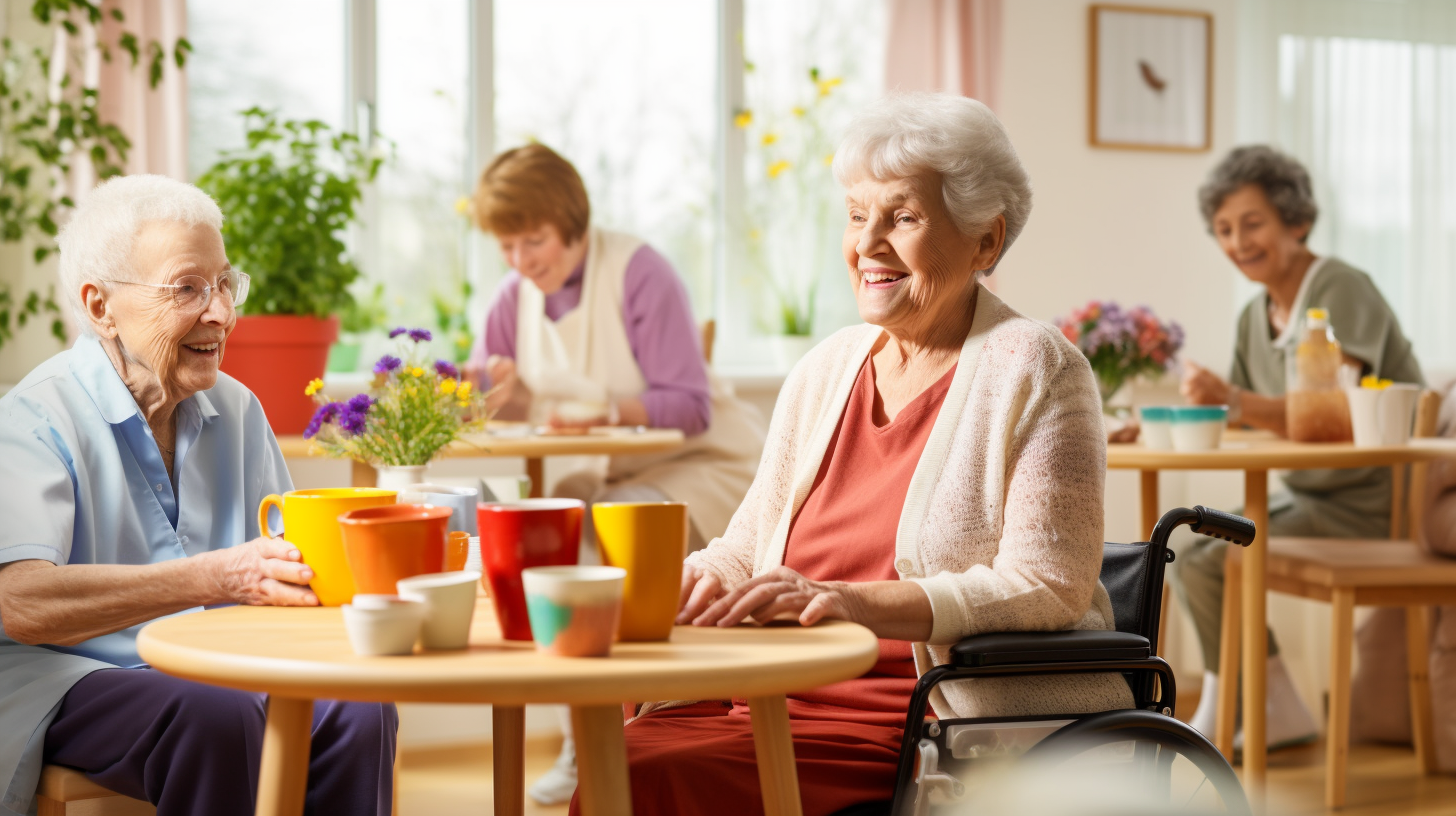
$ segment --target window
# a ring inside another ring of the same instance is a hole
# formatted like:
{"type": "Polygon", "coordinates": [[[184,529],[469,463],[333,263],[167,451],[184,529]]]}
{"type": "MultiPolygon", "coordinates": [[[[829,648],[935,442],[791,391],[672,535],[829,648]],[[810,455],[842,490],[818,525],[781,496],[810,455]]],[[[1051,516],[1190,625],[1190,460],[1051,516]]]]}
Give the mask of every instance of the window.
{"type": "MultiPolygon", "coordinates": [[[[457,312],[468,302],[468,318],[447,314],[452,326],[478,333],[486,304],[504,272],[493,242],[471,238],[472,227],[457,208],[491,152],[536,140],[551,146],[578,166],[591,196],[594,224],[637,234],[664,254],[679,272],[699,320],[717,318],[720,340],[715,360],[730,367],[764,369],[765,333],[777,332],[784,297],[812,295],[816,337],[859,319],[840,270],[839,237],[843,216],[826,160],[851,111],[880,94],[883,63],[884,0],[366,0],[258,1],[243,5],[191,0],[188,33],[197,49],[190,64],[190,167],[196,175],[243,136],[237,111],[253,105],[276,108],[289,118],[319,118],[339,128],[369,121],[393,155],[365,200],[352,248],[368,280],[360,295],[381,284],[391,322],[436,326],[440,310],[457,312]],[[482,31],[479,14],[491,25],[492,48],[472,54],[471,30],[482,31]],[[748,108],[758,117],[741,128],[736,116],[748,108]]],[[[450,338],[436,344],[441,356],[460,351],[450,338]]]]}

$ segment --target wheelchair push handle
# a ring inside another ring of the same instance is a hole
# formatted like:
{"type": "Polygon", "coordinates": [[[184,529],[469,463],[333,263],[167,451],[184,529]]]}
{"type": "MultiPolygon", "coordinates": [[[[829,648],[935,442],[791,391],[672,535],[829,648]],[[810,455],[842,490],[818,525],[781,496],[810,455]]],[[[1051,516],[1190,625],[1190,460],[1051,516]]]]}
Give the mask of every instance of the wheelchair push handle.
{"type": "Polygon", "coordinates": [[[1256,534],[1256,526],[1251,520],[1237,515],[1200,506],[1190,509],[1181,507],[1167,511],[1156,524],[1152,538],[1154,543],[1165,546],[1173,530],[1186,523],[1193,532],[1229,541],[1240,546],[1251,546],[1256,534]]]}

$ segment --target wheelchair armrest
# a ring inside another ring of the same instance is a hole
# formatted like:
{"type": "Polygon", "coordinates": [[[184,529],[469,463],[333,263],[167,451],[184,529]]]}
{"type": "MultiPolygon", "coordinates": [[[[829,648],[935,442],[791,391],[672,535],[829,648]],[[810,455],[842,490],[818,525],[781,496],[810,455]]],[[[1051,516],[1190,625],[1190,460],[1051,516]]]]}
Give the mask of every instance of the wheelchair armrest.
{"type": "Polygon", "coordinates": [[[1148,658],[1151,653],[1150,642],[1142,636],[1117,631],[1081,630],[1080,631],[992,633],[974,636],[961,640],[951,648],[951,666],[962,668],[1040,663],[1069,663],[1108,660],[1136,660],[1148,658]]]}

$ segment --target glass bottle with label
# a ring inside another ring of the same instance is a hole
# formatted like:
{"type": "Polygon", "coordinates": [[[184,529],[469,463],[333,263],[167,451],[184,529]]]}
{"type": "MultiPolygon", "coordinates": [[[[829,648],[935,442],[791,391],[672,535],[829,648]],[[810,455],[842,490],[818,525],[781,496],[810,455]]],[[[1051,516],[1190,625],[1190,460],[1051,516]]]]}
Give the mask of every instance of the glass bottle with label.
{"type": "Polygon", "coordinates": [[[1340,370],[1344,362],[1341,347],[1331,330],[1327,309],[1310,308],[1307,312],[1301,339],[1288,365],[1287,428],[1289,439],[1300,442],[1347,442],[1353,440],[1348,400],[1340,384],[1340,370]]]}

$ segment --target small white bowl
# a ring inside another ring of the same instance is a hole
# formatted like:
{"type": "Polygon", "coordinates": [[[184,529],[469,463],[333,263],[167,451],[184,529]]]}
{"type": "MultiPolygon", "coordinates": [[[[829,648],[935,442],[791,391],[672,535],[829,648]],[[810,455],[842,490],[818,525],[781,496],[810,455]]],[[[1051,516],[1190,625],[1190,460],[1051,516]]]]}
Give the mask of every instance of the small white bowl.
{"type": "Polygon", "coordinates": [[[397,588],[401,597],[421,602],[426,607],[421,638],[425,649],[463,649],[467,647],[476,598],[476,589],[482,573],[473,571],[454,571],[415,576],[397,581],[397,588]]]}
{"type": "Polygon", "coordinates": [[[1220,445],[1223,431],[1227,424],[1227,405],[1209,406],[1176,406],[1172,408],[1172,442],[1174,450],[1184,452],[1216,450],[1220,445]]]}
{"type": "Polygon", "coordinates": [[[1138,409],[1140,420],[1142,440],[1145,447],[1155,450],[1173,450],[1172,431],[1172,408],[1160,406],[1145,406],[1138,409]]]}
{"type": "Polygon", "coordinates": [[[364,600],[364,605],[345,604],[342,608],[346,630],[355,653],[362,656],[399,655],[411,654],[419,637],[426,606],[419,601],[384,595],[357,595],[354,601],[364,600]]]}

